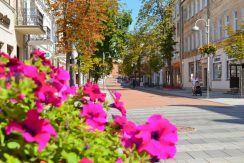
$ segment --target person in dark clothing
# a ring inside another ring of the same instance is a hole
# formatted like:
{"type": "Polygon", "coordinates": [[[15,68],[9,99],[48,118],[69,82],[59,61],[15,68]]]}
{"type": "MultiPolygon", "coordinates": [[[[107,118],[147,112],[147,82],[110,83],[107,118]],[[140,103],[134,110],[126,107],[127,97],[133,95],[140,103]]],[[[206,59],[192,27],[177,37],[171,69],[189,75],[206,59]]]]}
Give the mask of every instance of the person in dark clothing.
{"type": "Polygon", "coordinates": [[[132,82],[133,88],[135,88],[136,84],[136,82],[134,78],[132,82]]]}

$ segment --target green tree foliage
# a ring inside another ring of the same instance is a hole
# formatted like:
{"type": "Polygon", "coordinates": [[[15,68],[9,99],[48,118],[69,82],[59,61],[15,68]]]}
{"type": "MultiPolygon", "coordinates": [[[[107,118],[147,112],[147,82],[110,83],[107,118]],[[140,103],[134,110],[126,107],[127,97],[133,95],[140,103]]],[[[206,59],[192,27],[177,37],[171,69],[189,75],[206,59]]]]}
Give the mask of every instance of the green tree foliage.
{"type": "Polygon", "coordinates": [[[128,38],[127,50],[123,57],[122,72],[123,75],[129,76],[133,74],[135,70],[136,66],[139,61],[140,64],[140,56],[142,53],[143,45],[144,47],[143,40],[143,36],[142,34],[138,32],[135,32],[131,34],[130,35],[128,38]]]}
{"type": "Polygon", "coordinates": [[[130,11],[120,10],[119,8],[119,4],[114,3],[117,5],[118,9],[119,10],[108,12],[108,16],[109,18],[108,20],[104,22],[107,28],[103,31],[105,39],[97,44],[97,48],[96,55],[92,57],[97,59],[101,61],[100,62],[94,69],[92,73],[92,74],[96,81],[104,75],[107,75],[111,73],[113,67],[112,62],[113,59],[119,59],[123,57],[126,50],[127,41],[129,36],[128,30],[129,26],[132,22],[131,13],[130,11]],[[103,54],[105,54],[104,63],[103,65],[102,61],[103,63],[103,54]]]}
{"type": "MultiPolygon", "coordinates": [[[[141,30],[145,33],[150,33],[150,38],[153,42],[154,46],[151,46],[150,52],[154,52],[155,53],[153,57],[157,56],[156,53],[160,52],[161,55],[163,60],[168,64],[168,70],[170,75],[171,81],[170,85],[172,85],[172,77],[171,62],[173,55],[175,42],[173,39],[173,37],[175,29],[174,24],[172,20],[172,17],[175,4],[175,0],[142,0],[142,7],[140,10],[139,14],[139,18],[137,24],[141,30]]],[[[156,68],[156,70],[158,66],[157,64],[156,68]]]]}
{"type": "Polygon", "coordinates": [[[243,59],[244,59],[244,28],[244,22],[241,26],[240,30],[239,30],[236,32],[235,32],[230,28],[228,28],[228,33],[230,36],[224,43],[225,47],[224,49],[226,53],[230,56],[235,58],[240,61],[243,59]]]}
{"type": "MultiPolygon", "coordinates": [[[[231,36],[226,40],[224,42],[224,50],[228,55],[228,56],[236,58],[241,64],[243,63],[244,55],[244,23],[241,24],[240,29],[235,32],[229,26],[228,29],[228,34],[231,36]]],[[[243,95],[243,69],[241,65],[240,81],[241,95],[242,97],[243,95]]]]}

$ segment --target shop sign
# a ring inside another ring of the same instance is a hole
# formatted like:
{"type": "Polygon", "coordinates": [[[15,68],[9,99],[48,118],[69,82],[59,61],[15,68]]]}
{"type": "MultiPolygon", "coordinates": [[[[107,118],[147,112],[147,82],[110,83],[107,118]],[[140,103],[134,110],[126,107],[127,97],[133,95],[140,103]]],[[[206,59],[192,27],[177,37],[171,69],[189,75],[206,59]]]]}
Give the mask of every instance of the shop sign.
{"type": "Polygon", "coordinates": [[[8,15],[3,15],[0,11],[0,24],[6,27],[9,27],[10,23],[10,19],[6,16],[8,15]]]}

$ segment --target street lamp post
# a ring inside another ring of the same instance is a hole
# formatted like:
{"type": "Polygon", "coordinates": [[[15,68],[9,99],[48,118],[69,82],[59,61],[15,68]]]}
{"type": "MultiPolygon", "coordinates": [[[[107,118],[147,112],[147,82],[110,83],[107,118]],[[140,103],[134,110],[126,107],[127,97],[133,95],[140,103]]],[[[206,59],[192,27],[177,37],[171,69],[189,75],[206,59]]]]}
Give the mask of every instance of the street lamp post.
{"type": "MultiPolygon", "coordinates": [[[[205,23],[206,30],[207,44],[211,43],[210,42],[210,19],[208,18],[207,20],[203,19],[198,19],[195,23],[195,25],[192,29],[195,31],[199,31],[199,26],[198,28],[197,24],[199,21],[204,21],[205,23]]],[[[207,63],[208,61],[207,70],[207,97],[205,98],[209,98],[210,84],[210,79],[211,81],[210,76],[210,57],[208,54],[207,63]]]]}

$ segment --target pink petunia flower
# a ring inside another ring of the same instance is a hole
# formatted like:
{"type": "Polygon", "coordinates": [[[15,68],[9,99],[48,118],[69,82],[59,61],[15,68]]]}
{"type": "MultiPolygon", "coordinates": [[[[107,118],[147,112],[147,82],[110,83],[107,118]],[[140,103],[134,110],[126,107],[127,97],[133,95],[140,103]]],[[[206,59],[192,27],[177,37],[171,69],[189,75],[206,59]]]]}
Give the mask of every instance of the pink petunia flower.
{"type": "Polygon", "coordinates": [[[120,127],[118,128],[123,128],[123,127],[127,122],[127,121],[126,117],[122,116],[115,115],[117,116],[113,116],[114,124],[118,126],[120,127]]]}
{"type": "Polygon", "coordinates": [[[46,146],[51,136],[52,136],[56,137],[57,135],[55,130],[51,124],[50,125],[49,120],[45,119],[40,119],[39,115],[37,111],[38,110],[29,110],[27,113],[27,118],[21,123],[19,123],[15,121],[12,122],[5,127],[5,131],[7,135],[11,134],[14,131],[20,132],[25,140],[28,142],[37,142],[39,146],[38,151],[42,151],[46,146]]]}
{"type": "Polygon", "coordinates": [[[43,59],[45,58],[45,55],[46,53],[42,51],[38,48],[38,49],[32,52],[31,54],[35,56],[39,57],[43,59]]]}
{"type": "Polygon", "coordinates": [[[89,82],[83,86],[83,88],[84,94],[89,96],[91,101],[96,102],[94,101],[99,100],[100,102],[104,102],[106,97],[106,93],[102,93],[98,85],[97,84],[93,84],[89,82]]]}
{"type": "Polygon", "coordinates": [[[25,65],[23,64],[22,66],[24,75],[28,76],[26,77],[35,78],[37,75],[38,77],[38,71],[36,67],[34,66],[29,65],[25,65]]]}
{"type": "Polygon", "coordinates": [[[177,133],[177,128],[166,119],[164,118],[160,115],[153,115],[148,119],[147,123],[144,124],[138,127],[139,132],[136,136],[136,138],[142,139],[142,143],[138,146],[138,151],[140,152],[144,151],[148,153],[153,157],[156,157],[160,159],[164,159],[172,158],[175,156],[176,152],[176,144],[178,140],[177,133]]]}
{"type": "Polygon", "coordinates": [[[14,99],[10,99],[9,101],[13,104],[16,104],[18,102],[14,99]]]}
{"type": "Polygon", "coordinates": [[[18,94],[18,98],[21,100],[24,100],[26,96],[24,94],[20,94],[19,96],[18,94]]]}
{"type": "Polygon", "coordinates": [[[120,157],[119,159],[117,159],[115,163],[123,163],[123,161],[120,157]]]}
{"type": "Polygon", "coordinates": [[[58,80],[64,84],[64,83],[70,79],[70,76],[68,72],[62,67],[61,67],[57,69],[55,69],[53,74],[51,74],[52,77],[58,80]]]}
{"type": "Polygon", "coordinates": [[[84,158],[80,160],[79,163],[93,163],[93,161],[87,158],[84,158]]]}
{"type": "Polygon", "coordinates": [[[87,124],[92,127],[92,130],[99,129],[97,130],[104,131],[105,127],[107,114],[106,113],[103,109],[103,106],[100,104],[94,104],[94,103],[90,101],[86,104],[84,104],[83,108],[80,112],[81,117],[84,117],[87,124]]]}
{"type": "Polygon", "coordinates": [[[123,128],[121,133],[122,139],[122,145],[127,148],[133,148],[131,147],[135,144],[137,147],[141,144],[142,140],[141,138],[137,138],[136,135],[139,133],[138,126],[134,123],[130,121],[127,121],[127,123],[123,125],[123,128]]]}
{"type": "Polygon", "coordinates": [[[115,91],[116,92],[113,92],[116,98],[113,104],[112,104],[109,106],[117,109],[121,112],[122,116],[126,116],[126,110],[124,106],[124,103],[120,101],[121,95],[120,93],[115,91]]]}

